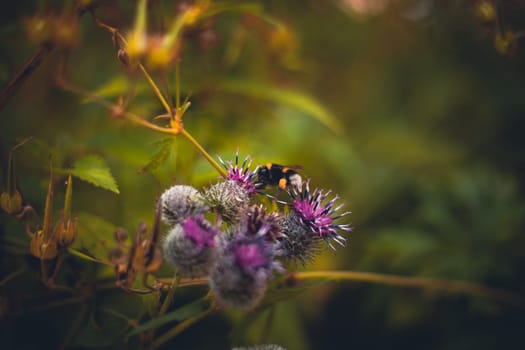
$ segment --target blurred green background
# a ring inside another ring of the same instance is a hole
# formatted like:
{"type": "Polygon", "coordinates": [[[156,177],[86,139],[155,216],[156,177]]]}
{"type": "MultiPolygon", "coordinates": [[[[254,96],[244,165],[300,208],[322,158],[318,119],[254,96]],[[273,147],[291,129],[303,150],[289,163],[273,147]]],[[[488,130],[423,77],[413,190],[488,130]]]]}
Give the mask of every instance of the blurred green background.
{"type": "MultiPolygon", "coordinates": [[[[525,1],[439,1],[278,0],[257,2],[264,13],[287,26],[280,32],[257,17],[227,12],[186,32],[182,46],[181,79],[183,97],[190,93],[192,104],[183,121],[186,128],[212,154],[231,160],[238,148],[241,156],[251,155],[256,165],[271,162],[302,165],[301,174],[316,187],[334,190],[352,213],[349,217],[354,229],[348,236],[348,245],[335,253],[328,249],[306,269],[342,269],[472,281],[525,294],[525,180],[525,44],[518,39],[525,26],[525,1]],[[493,4],[499,13],[496,25],[477,16],[479,3],[493,4]],[[507,30],[516,34],[507,51],[494,44],[507,30]]],[[[75,179],[73,209],[79,215],[80,235],[106,227],[124,227],[132,233],[142,219],[151,224],[157,195],[176,182],[203,187],[219,178],[213,168],[182,138],[176,140],[161,167],[140,172],[157,152],[163,136],[112,118],[105,109],[77,95],[59,89],[54,85],[61,53],[55,49],[0,111],[0,144],[4,174],[10,148],[30,135],[36,139],[16,151],[17,180],[25,200],[42,216],[48,180],[48,154],[52,154],[56,168],[68,169],[85,155],[97,155],[107,163],[119,187],[119,195],[75,179]]],[[[252,314],[223,313],[208,318],[177,337],[167,349],[227,349],[239,344],[278,343],[290,349],[386,348],[469,349],[517,348],[522,342],[525,310],[475,297],[426,293],[419,290],[344,282],[313,287],[296,298],[276,304],[274,309],[252,314]]],[[[39,311],[40,303],[55,299],[37,282],[38,262],[25,251],[13,251],[3,244],[2,277],[22,266],[29,267],[23,275],[1,286],[1,342],[9,348],[32,349],[44,343],[46,348],[57,348],[82,306],[75,304],[39,311]]],[[[117,58],[110,36],[86,15],[81,18],[78,45],[69,55],[68,69],[70,81],[113,102],[132,85],[136,93],[128,109],[149,119],[164,112],[142,78],[129,79],[117,58]]],[[[24,34],[22,19],[44,9],[63,7],[58,1],[3,3],[0,18],[0,82],[4,86],[37,47],[24,34]]],[[[139,298],[118,290],[96,294],[84,311],[90,321],[99,320],[95,335],[78,333],[68,340],[72,348],[126,348],[119,323],[94,312],[101,304],[135,318],[145,307],[139,298]]],[[[102,1],[96,15],[118,28],[129,29],[134,21],[134,1],[102,1]]],[[[159,30],[175,16],[177,3],[152,1],[149,13],[150,30],[159,30]]],[[[70,257],[63,272],[69,278],[80,270],[86,280],[112,277],[86,262],[70,257]]],[[[24,225],[2,212],[0,232],[5,240],[26,241],[24,225]]],[[[197,288],[176,295],[179,306],[206,292],[197,288]]],[[[57,176],[56,207],[64,200],[63,177],[57,176]]],[[[96,232],[108,236],[106,245],[111,245],[111,232],[96,232]]],[[[167,76],[173,93],[174,74],[167,76]]]]}

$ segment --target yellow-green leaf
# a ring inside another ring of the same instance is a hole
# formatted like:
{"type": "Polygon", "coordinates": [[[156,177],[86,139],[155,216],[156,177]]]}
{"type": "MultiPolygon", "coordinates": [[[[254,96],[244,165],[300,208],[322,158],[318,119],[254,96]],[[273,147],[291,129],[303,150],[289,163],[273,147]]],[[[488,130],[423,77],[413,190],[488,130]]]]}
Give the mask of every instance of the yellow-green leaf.
{"type": "Polygon", "coordinates": [[[119,190],[115,180],[112,175],[109,168],[106,163],[102,158],[95,156],[86,156],[75,163],[72,172],[73,175],[96,186],[106,189],[118,194],[119,190]]]}
{"type": "Polygon", "coordinates": [[[270,85],[264,82],[245,80],[233,79],[231,80],[225,80],[217,84],[218,89],[231,93],[252,97],[287,106],[299,110],[316,119],[334,132],[339,132],[343,129],[340,122],[335,116],[312,97],[294,90],[278,87],[274,85],[270,85]]]}

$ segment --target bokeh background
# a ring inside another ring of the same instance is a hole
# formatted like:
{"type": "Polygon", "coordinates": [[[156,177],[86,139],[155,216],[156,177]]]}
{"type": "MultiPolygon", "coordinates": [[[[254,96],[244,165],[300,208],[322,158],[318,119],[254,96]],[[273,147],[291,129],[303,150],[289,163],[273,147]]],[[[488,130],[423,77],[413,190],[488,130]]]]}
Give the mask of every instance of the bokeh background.
{"type": "MultiPolygon", "coordinates": [[[[348,236],[348,245],[335,253],[328,248],[306,270],[339,269],[472,281],[525,294],[525,208],[524,193],[525,163],[525,43],[519,39],[525,28],[525,1],[344,0],[256,1],[263,14],[283,23],[279,30],[258,17],[240,13],[226,13],[185,32],[181,58],[182,96],[190,95],[191,105],[183,124],[210,153],[231,160],[238,148],[241,158],[249,154],[257,165],[269,162],[302,165],[301,174],[316,187],[334,190],[349,209],[353,231],[348,236]]],[[[35,139],[16,151],[17,181],[26,201],[42,216],[48,179],[47,163],[51,153],[56,169],[67,169],[85,155],[98,155],[108,165],[119,187],[119,195],[75,179],[73,208],[80,218],[79,243],[93,232],[109,246],[113,227],[136,228],[141,220],[152,223],[155,199],[166,188],[177,182],[203,187],[219,178],[213,168],[182,138],[171,144],[162,166],[146,166],[162,145],[163,136],[111,118],[107,110],[86,98],[60,89],[54,83],[62,53],[54,50],[0,111],[0,143],[4,175],[10,148],[30,135],[35,139]]],[[[174,349],[229,349],[235,344],[278,343],[290,349],[404,348],[447,349],[521,348],[525,321],[525,310],[481,298],[354,282],[343,282],[312,287],[300,295],[257,313],[218,313],[193,327],[169,344],[174,349]]],[[[105,307],[135,318],[146,308],[144,300],[118,290],[98,294],[88,302],[43,309],[41,305],[57,299],[38,283],[38,263],[22,248],[27,241],[23,224],[1,212],[2,277],[24,265],[24,275],[0,286],[2,342],[11,349],[58,348],[79,312],[85,312],[86,328],[67,339],[70,348],[128,348],[137,344],[124,342],[122,320],[96,310],[105,307]]],[[[81,18],[77,46],[68,56],[68,76],[72,82],[113,102],[133,85],[135,92],[128,109],[149,118],[162,113],[162,108],[142,78],[129,78],[117,57],[110,36],[86,15],[81,18]]],[[[0,81],[4,86],[37,47],[24,32],[24,19],[49,8],[62,12],[63,3],[50,1],[2,3],[0,35],[0,81]]],[[[125,30],[133,25],[135,1],[103,1],[95,13],[106,22],[125,30]]],[[[112,279],[111,273],[70,256],[62,273],[67,277],[80,273],[83,280],[112,279]]],[[[176,14],[178,2],[150,1],[150,30],[161,30],[176,14]]],[[[175,298],[180,306],[207,291],[199,287],[182,292],[175,298]]],[[[63,174],[57,173],[56,203],[64,201],[63,174]]],[[[167,76],[173,94],[174,74],[167,76]]]]}

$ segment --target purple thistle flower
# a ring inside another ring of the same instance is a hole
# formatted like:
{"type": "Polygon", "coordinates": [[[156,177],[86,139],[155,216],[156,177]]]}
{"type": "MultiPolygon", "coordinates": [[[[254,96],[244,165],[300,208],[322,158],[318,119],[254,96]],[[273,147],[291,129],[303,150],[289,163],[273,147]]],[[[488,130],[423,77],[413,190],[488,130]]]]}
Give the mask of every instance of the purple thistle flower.
{"type": "Polygon", "coordinates": [[[205,247],[216,247],[215,237],[220,231],[203,218],[202,214],[201,216],[186,219],[183,225],[182,224],[184,235],[185,237],[193,242],[197,248],[201,249],[205,247]]]}
{"type": "Polygon", "coordinates": [[[242,186],[249,195],[256,193],[257,191],[255,184],[256,171],[250,171],[249,169],[252,161],[248,155],[245,159],[240,167],[239,164],[239,157],[237,151],[235,158],[235,165],[230,161],[225,162],[221,157],[218,157],[219,161],[228,172],[227,180],[235,181],[238,185],[242,186]]]}
{"type": "Polygon", "coordinates": [[[272,276],[274,271],[280,272],[284,271],[280,263],[274,259],[274,247],[272,243],[268,242],[261,237],[248,237],[241,233],[238,233],[230,238],[223,246],[223,252],[221,257],[211,272],[209,281],[211,290],[213,291],[218,303],[224,306],[242,309],[250,309],[258,305],[263,298],[267,288],[267,282],[272,276]]]}
{"type": "Polygon", "coordinates": [[[293,189],[288,192],[293,200],[291,204],[292,209],[302,224],[309,228],[311,232],[316,234],[327,242],[330,247],[335,250],[330,241],[334,241],[344,247],[347,240],[339,234],[339,231],[351,231],[350,224],[336,224],[334,221],[349,214],[351,212],[345,212],[341,214],[336,213],[342,208],[343,204],[333,207],[338,198],[337,194],[333,199],[327,200],[331,191],[324,192],[323,190],[315,189],[312,193],[309,188],[309,180],[299,189],[293,189]]]}
{"type": "Polygon", "coordinates": [[[186,219],[182,225],[178,224],[173,227],[163,241],[163,251],[165,261],[175,269],[180,276],[185,277],[198,277],[207,275],[215,262],[219,254],[217,244],[220,237],[220,230],[207,221],[201,215],[196,217],[186,219]]]}
{"type": "Polygon", "coordinates": [[[241,222],[241,226],[238,231],[243,231],[247,236],[264,236],[267,241],[274,241],[286,237],[282,232],[281,223],[282,219],[280,214],[276,212],[268,213],[262,205],[253,205],[247,209],[244,214],[244,218],[241,222]]]}
{"type": "Polygon", "coordinates": [[[285,238],[280,241],[280,248],[284,257],[288,261],[300,262],[304,266],[313,260],[315,255],[320,251],[320,247],[321,237],[316,234],[312,234],[311,229],[302,222],[300,217],[295,213],[293,213],[283,218],[282,223],[282,228],[285,238]]]}

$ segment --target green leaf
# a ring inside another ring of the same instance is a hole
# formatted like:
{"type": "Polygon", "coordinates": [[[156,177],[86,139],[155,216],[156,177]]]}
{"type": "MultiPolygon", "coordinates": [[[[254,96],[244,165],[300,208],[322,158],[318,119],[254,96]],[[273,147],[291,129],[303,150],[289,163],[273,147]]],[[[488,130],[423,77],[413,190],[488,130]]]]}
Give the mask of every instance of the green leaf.
{"type": "Polygon", "coordinates": [[[91,155],[80,159],[75,163],[72,172],[73,175],[96,186],[106,189],[118,194],[119,192],[116,182],[111,173],[109,168],[103,159],[96,156],[91,155]]]}
{"type": "Polygon", "coordinates": [[[170,322],[175,321],[183,321],[201,313],[209,309],[210,307],[210,301],[206,299],[201,299],[186,305],[180,308],[166,314],[160,317],[147,322],[143,324],[136,328],[126,336],[129,337],[139,334],[146,331],[158,328],[170,322]]]}
{"type": "Polygon", "coordinates": [[[342,129],[342,125],[338,119],[311,96],[292,90],[278,87],[274,85],[270,85],[264,82],[235,79],[229,79],[218,83],[218,88],[226,92],[248,96],[287,106],[301,111],[311,116],[316,119],[334,132],[340,133],[342,129]]]}
{"type": "Polygon", "coordinates": [[[71,247],[75,250],[82,250],[87,251],[90,257],[103,261],[107,261],[108,254],[112,246],[114,245],[113,236],[116,229],[116,226],[97,216],[83,212],[78,213],[78,234],[77,238],[71,247]]]}
{"type": "Polygon", "coordinates": [[[156,141],[156,145],[161,148],[152,156],[147,164],[137,171],[141,173],[149,172],[156,169],[162,165],[168,158],[171,152],[173,144],[175,140],[172,136],[168,138],[165,138],[157,142],[156,141]]]}
{"type": "MultiPolygon", "coordinates": [[[[123,76],[116,76],[105,83],[94,91],[92,95],[105,98],[119,96],[126,94],[130,88],[130,80],[123,76]]],[[[134,85],[134,90],[136,94],[140,94],[148,89],[148,86],[144,83],[139,83],[134,85]]],[[[90,102],[92,99],[88,97],[82,100],[83,103],[90,102]]]]}

